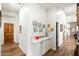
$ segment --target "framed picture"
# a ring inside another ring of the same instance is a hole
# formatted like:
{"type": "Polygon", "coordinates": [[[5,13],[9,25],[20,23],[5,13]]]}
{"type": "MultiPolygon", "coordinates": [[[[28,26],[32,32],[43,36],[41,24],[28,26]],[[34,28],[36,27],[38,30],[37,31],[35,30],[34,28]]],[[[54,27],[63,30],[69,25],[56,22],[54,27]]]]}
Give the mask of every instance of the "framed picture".
{"type": "Polygon", "coordinates": [[[0,12],[0,28],[1,26],[2,21],[1,18],[1,10],[0,12]]]}
{"type": "Polygon", "coordinates": [[[34,27],[33,31],[36,32],[38,32],[38,27],[34,27]]]}
{"type": "Polygon", "coordinates": [[[37,21],[33,21],[33,26],[37,26],[37,21]]]}
{"type": "Polygon", "coordinates": [[[60,32],[64,31],[63,30],[63,26],[64,25],[60,24],[60,32]]]}
{"type": "Polygon", "coordinates": [[[44,30],[41,28],[39,28],[39,32],[42,32],[44,30]]]}
{"type": "Polygon", "coordinates": [[[43,24],[43,28],[45,28],[45,24],[43,24]]]}
{"type": "Polygon", "coordinates": [[[38,23],[38,27],[41,27],[41,23],[38,23]]]}
{"type": "Polygon", "coordinates": [[[21,34],[22,32],[22,25],[19,26],[20,32],[21,34]]]}

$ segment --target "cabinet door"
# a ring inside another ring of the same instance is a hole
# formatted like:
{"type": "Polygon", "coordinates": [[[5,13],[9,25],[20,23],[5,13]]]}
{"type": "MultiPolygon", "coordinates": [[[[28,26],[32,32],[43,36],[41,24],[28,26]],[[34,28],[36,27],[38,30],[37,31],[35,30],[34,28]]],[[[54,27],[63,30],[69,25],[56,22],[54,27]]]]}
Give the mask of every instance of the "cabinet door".
{"type": "Polygon", "coordinates": [[[50,44],[49,40],[46,40],[46,50],[47,52],[50,48],[49,47],[49,42],[50,44]]]}
{"type": "Polygon", "coordinates": [[[52,48],[51,44],[52,46],[52,42],[50,38],[48,41],[48,45],[49,47],[47,48],[51,49],[52,48]]]}
{"type": "Polygon", "coordinates": [[[46,53],[50,48],[51,50],[51,39],[49,39],[42,42],[42,55],[46,53]]]}
{"type": "Polygon", "coordinates": [[[42,45],[42,55],[46,53],[46,45],[47,45],[45,40],[44,42],[43,40],[42,45]]]}
{"type": "Polygon", "coordinates": [[[33,43],[32,46],[32,56],[41,56],[41,50],[42,52],[41,48],[41,44],[39,43],[33,43]]]}

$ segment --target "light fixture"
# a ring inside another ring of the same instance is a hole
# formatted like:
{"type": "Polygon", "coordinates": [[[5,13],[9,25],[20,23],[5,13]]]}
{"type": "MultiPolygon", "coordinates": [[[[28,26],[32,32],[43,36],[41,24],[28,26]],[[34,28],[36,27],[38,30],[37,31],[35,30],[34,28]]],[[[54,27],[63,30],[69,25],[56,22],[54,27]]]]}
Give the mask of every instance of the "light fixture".
{"type": "Polygon", "coordinates": [[[17,5],[15,3],[11,3],[11,5],[17,5]]]}

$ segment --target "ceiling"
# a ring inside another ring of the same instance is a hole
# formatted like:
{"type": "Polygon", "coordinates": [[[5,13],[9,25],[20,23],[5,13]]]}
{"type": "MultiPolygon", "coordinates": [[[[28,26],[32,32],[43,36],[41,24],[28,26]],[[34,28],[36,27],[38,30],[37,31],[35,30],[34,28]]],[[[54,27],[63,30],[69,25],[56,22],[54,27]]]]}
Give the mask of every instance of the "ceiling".
{"type": "Polygon", "coordinates": [[[63,8],[64,8],[71,5],[76,4],[74,3],[41,3],[40,5],[44,7],[44,8],[48,10],[52,8],[59,8],[57,9],[61,8],[60,9],[63,8]]]}
{"type": "MultiPolygon", "coordinates": [[[[41,6],[48,10],[52,8],[64,8],[71,5],[76,4],[74,3],[39,3],[40,5],[41,6]]],[[[14,5],[13,5],[9,3],[2,3],[2,10],[7,11],[9,11],[18,12],[21,7],[23,4],[22,3],[18,3],[14,5]]]]}
{"type": "Polygon", "coordinates": [[[9,3],[2,3],[2,10],[5,11],[18,12],[21,7],[23,4],[19,4],[17,3],[13,4],[9,3]]]}

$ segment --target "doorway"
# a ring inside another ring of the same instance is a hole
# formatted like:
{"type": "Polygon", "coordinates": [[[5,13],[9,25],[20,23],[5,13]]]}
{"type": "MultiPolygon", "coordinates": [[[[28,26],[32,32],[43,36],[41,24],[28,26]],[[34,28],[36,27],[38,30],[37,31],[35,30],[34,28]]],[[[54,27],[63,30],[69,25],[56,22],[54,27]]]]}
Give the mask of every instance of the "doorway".
{"type": "Polygon", "coordinates": [[[4,44],[10,44],[14,43],[14,24],[10,23],[4,23],[4,44]]]}
{"type": "Polygon", "coordinates": [[[60,23],[56,22],[56,49],[60,48],[58,46],[58,26],[59,28],[58,24],[60,23]]]}
{"type": "Polygon", "coordinates": [[[72,22],[68,23],[70,24],[70,36],[73,36],[76,32],[76,22],[72,22]]]}

